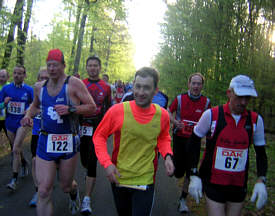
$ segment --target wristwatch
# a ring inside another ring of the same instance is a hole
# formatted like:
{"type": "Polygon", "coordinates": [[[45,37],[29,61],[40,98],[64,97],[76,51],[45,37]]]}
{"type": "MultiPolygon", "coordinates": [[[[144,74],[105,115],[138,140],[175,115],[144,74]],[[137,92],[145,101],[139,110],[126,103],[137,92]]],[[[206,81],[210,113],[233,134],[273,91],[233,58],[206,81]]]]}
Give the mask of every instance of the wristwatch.
{"type": "Polygon", "coordinates": [[[71,105],[70,105],[68,109],[68,112],[71,113],[75,113],[76,111],[76,107],[71,105]]]}

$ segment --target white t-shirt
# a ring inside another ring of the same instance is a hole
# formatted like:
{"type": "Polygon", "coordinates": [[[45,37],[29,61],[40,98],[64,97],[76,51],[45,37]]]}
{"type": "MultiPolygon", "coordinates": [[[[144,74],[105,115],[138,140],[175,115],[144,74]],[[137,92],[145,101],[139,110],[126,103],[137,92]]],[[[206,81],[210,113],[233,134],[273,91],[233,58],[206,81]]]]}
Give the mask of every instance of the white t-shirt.
{"type": "MultiPolygon", "coordinates": [[[[202,138],[202,137],[206,136],[206,135],[211,128],[211,110],[209,109],[204,112],[196,126],[194,128],[194,133],[198,136],[202,138]]],[[[253,142],[255,146],[261,146],[265,145],[264,132],[264,125],[262,117],[259,114],[258,117],[256,127],[253,127],[253,142]]],[[[241,115],[238,115],[232,114],[232,116],[235,120],[236,124],[237,124],[241,117],[241,115]]]]}

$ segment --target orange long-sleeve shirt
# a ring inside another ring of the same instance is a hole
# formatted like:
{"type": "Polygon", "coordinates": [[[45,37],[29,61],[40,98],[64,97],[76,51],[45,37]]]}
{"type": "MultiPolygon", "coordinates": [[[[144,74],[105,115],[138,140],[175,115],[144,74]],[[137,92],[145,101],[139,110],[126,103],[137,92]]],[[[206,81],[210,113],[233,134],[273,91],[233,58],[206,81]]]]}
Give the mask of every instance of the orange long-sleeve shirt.
{"type": "MultiPolygon", "coordinates": [[[[120,136],[120,132],[122,128],[124,119],[124,110],[123,103],[115,105],[108,110],[95,132],[93,139],[96,154],[101,165],[105,168],[112,164],[112,160],[108,153],[106,144],[108,138],[111,134],[115,134],[113,154],[119,152],[120,136]]],[[[164,158],[168,154],[172,155],[171,142],[171,138],[169,133],[170,125],[169,114],[165,109],[161,108],[161,122],[160,131],[159,135],[157,139],[157,146],[158,150],[164,158]]],[[[132,113],[136,121],[141,124],[145,124],[149,123],[152,119],[156,111],[156,104],[151,104],[150,108],[142,108],[136,105],[135,101],[130,101],[130,105],[132,113]]]]}

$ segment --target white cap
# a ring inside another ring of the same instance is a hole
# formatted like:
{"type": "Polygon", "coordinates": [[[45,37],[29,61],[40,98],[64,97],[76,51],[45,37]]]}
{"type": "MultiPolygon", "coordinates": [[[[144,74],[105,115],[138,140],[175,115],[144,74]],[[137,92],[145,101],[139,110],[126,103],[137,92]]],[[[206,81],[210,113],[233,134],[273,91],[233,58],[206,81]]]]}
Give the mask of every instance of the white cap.
{"type": "Polygon", "coordinates": [[[237,96],[250,96],[257,97],[257,94],[256,89],[255,89],[253,80],[248,77],[249,76],[243,75],[238,75],[234,77],[233,77],[230,83],[229,89],[230,88],[232,88],[237,96]]]}

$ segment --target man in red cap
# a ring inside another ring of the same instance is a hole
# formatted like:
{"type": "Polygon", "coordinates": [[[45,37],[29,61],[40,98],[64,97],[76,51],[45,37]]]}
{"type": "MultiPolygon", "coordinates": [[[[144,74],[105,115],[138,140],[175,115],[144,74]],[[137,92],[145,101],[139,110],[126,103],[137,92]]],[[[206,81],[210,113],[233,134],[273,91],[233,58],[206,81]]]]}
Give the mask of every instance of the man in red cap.
{"type": "Polygon", "coordinates": [[[61,187],[65,193],[70,193],[70,209],[72,214],[76,214],[79,207],[79,196],[77,190],[76,184],[72,184],[77,164],[79,147],[79,130],[78,115],[82,114],[87,115],[91,115],[96,111],[96,106],[93,99],[85,86],[81,80],[73,76],[68,76],[64,73],[65,63],[63,53],[58,49],[54,49],[49,51],[47,59],[47,69],[50,80],[36,83],[34,93],[34,100],[30,108],[21,122],[23,126],[32,124],[32,119],[39,111],[41,106],[41,130],[38,143],[36,162],[36,175],[38,183],[38,192],[37,215],[49,216],[53,215],[53,208],[51,200],[51,195],[56,174],[57,163],[59,163],[59,180],[61,187]]]}

